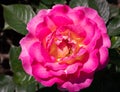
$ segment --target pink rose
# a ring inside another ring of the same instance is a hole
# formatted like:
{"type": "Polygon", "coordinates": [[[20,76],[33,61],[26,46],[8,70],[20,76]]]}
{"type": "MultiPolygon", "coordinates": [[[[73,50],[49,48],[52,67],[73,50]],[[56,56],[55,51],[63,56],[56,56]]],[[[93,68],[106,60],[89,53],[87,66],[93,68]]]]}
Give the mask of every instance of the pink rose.
{"type": "Polygon", "coordinates": [[[104,21],[98,14],[96,10],[86,7],[80,7],[80,6],[73,8],[73,9],[66,5],[57,4],[51,9],[44,9],[40,10],[36,16],[32,19],[30,21],[27,26],[28,33],[20,42],[22,49],[20,56],[24,70],[38,81],[45,86],[52,86],[53,84],[57,84],[58,88],[61,90],[67,90],[70,92],[75,92],[87,87],[90,86],[91,82],[92,82],[95,71],[104,68],[108,62],[108,49],[110,46],[110,40],[107,34],[106,27],[104,21]]]}

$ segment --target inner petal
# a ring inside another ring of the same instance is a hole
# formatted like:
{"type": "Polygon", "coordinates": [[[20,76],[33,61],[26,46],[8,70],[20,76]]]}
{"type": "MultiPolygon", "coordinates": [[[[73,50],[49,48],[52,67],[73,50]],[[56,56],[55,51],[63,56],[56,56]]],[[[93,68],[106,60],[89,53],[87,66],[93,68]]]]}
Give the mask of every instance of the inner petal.
{"type": "Polygon", "coordinates": [[[61,32],[56,32],[56,34],[52,35],[52,37],[53,39],[49,49],[49,52],[52,57],[54,57],[55,61],[59,62],[60,63],[65,63],[70,64],[75,62],[76,61],[81,61],[81,60],[84,56],[85,55],[80,55],[78,54],[81,48],[86,48],[86,46],[82,43],[83,39],[83,36],[82,38],[78,35],[72,31],[67,29],[68,30],[59,31],[61,32]]]}

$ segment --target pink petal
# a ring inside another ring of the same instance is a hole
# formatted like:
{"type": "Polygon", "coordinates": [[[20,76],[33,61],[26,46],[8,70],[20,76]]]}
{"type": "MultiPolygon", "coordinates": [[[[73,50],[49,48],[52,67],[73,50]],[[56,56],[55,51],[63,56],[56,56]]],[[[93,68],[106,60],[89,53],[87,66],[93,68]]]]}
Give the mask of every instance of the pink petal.
{"type": "Polygon", "coordinates": [[[85,19],[85,15],[83,11],[81,10],[77,11],[79,10],[72,9],[74,10],[69,11],[67,15],[70,19],[72,19],[75,25],[81,23],[83,23],[85,19]]]}
{"type": "Polygon", "coordinates": [[[83,27],[79,24],[75,25],[66,26],[65,25],[66,29],[68,29],[73,32],[79,37],[81,38],[81,39],[86,37],[86,33],[83,27]]]}
{"type": "Polygon", "coordinates": [[[56,77],[54,77],[50,79],[46,80],[48,79],[44,80],[41,79],[36,77],[36,80],[40,82],[42,85],[50,87],[51,86],[55,84],[55,83],[60,84],[64,82],[64,81],[56,77]]]}
{"type": "Polygon", "coordinates": [[[21,59],[23,68],[24,68],[25,72],[31,75],[32,76],[33,75],[32,72],[32,68],[31,64],[32,60],[29,56],[22,56],[22,53],[19,58],[21,59]]]}
{"type": "Polygon", "coordinates": [[[73,24],[73,22],[70,18],[61,16],[52,16],[51,18],[50,16],[51,20],[55,23],[55,25],[59,26],[70,25],[68,24],[73,24]]]}
{"type": "Polygon", "coordinates": [[[51,31],[47,26],[45,23],[40,23],[36,28],[36,33],[35,33],[37,38],[41,39],[40,40],[41,42],[44,38],[45,40],[45,37],[51,33],[51,31]]]}
{"type": "Polygon", "coordinates": [[[66,89],[70,92],[77,92],[84,88],[89,87],[92,82],[92,79],[88,79],[90,78],[87,79],[83,82],[79,83],[75,83],[73,84],[70,82],[69,81],[64,83],[62,86],[62,88],[65,88],[66,89]]]}
{"type": "Polygon", "coordinates": [[[32,46],[31,46],[29,51],[30,55],[34,60],[34,61],[43,63],[47,62],[51,62],[51,61],[50,57],[45,49],[46,48],[43,48],[42,44],[39,42],[34,43],[32,46]]]}
{"type": "Polygon", "coordinates": [[[85,39],[84,43],[89,45],[87,47],[88,51],[91,51],[96,48],[94,47],[97,45],[97,41],[101,38],[101,34],[99,30],[100,29],[95,29],[95,33],[90,42],[88,42],[90,41],[85,39]]]}
{"type": "Polygon", "coordinates": [[[49,73],[54,76],[60,76],[64,74],[65,74],[64,70],[53,71],[51,70],[50,69],[49,73]]]}
{"type": "Polygon", "coordinates": [[[49,71],[47,71],[45,67],[44,67],[38,63],[34,63],[34,65],[32,65],[32,72],[34,77],[35,77],[44,78],[42,79],[48,78],[52,76],[49,71]]]}
{"type": "Polygon", "coordinates": [[[71,74],[75,73],[78,69],[79,65],[80,66],[82,65],[80,63],[77,63],[70,65],[65,69],[65,71],[66,74],[71,74]]]}
{"type": "Polygon", "coordinates": [[[81,25],[82,24],[80,24],[83,28],[86,33],[86,35],[84,43],[87,44],[92,41],[91,40],[91,38],[92,40],[95,35],[96,27],[95,23],[90,20],[91,19],[86,19],[85,23],[81,25]],[[84,28],[84,26],[85,26],[85,27],[84,28]]]}
{"type": "Polygon", "coordinates": [[[20,44],[22,48],[22,50],[19,57],[21,59],[23,66],[24,70],[29,74],[32,75],[32,73],[31,64],[33,60],[32,59],[30,56],[28,51],[29,51],[31,45],[35,42],[37,42],[37,38],[36,40],[31,34],[27,34],[20,42],[20,44]]]}
{"type": "Polygon", "coordinates": [[[108,55],[109,57],[108,49],[105,47],[101,47],[99,51],[100,56],[99,54],[100,58],[100,64],[99,68],[101,69],[105,67],[107,65],[108,61],[108,55]]]}
{"type": "Polygon", "coordinates": [[[105,33],[107,32],[106,29],[105,22],[104,21],[99,15],[97,11],[91,8],[78,6],[79,7],[74,8],[74,9],[79,11],[80,10],[84,11],[86,17],[94,21],[101,30],[104,34],[105,33]]]}
{"type": "Polygon", "coordinates": [[[33,35],[29,34],[27,34],[24,38],[20,40],[20,44],[23,49],[26,49],[26,51],[30,51],[29,50],[30,47],[33,43],[38,42],[38,38],[37,40],[33,35]]]}
{"type": "Polygon", "coordinates": [[[27,30],[33,35],[37,34],[36,33],[36,27],[37,27],[39,23],[43,22],[44,17],[48,14],[50,10],[48,10],[42,9],[44,10],[40,10],[37,15],[33,17],[34,18],[30,20],[27,25],[27,30]]]}
{"type": "Polygon", "coordinates": [[[95,71],[98,66],[99,62],[99,59],[97,55],[98,54],[98,50],[93,50],[95,51],[90,52],[89,57],[87,62],[86,60],[86,64],[85,62],[82,68],[82,72],[83,71],[87,73],[89,73],[95,71]]]}
{"type": "Polygon", "coordinates": [[[65,16],[71,9],[69,6],[60,4],[56,4],[58,5],[54,5],[52,8],[52,9],[49,14],[51,16],[59,16],[57,15],[61,16],[65,16]]]}
{"type": "Polygon", "coordinates": [[[64,64],[54,63],[49,63],[49,62],[45,64],[45,67],[49,68],[56,71],[57,70],[63,70],[69,65],[64,64]]]}
{"type": "Polygon", "coordinates": [[[105,47],[110,48],[111,44],[109,36],[105,33],[103,35],[102,33],[103,39],[103,47],[105,47]]]}

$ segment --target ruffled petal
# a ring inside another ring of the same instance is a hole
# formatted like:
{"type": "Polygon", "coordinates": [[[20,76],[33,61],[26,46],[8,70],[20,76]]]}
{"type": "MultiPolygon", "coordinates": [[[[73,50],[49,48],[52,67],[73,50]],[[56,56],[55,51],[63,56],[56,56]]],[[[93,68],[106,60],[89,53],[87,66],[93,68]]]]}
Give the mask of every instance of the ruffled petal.
{"type": "Polygon", "coordinates": [[[56,62],[52,63],[47,62],[45,65],[45,67],[49,68],[55,71],[58,70],[64,70],[68,65],[67,64],[63,64],[55,63],[56,62]]]}
{"type": "Polygon", "coordinates": [[[82,74],[77,78],[73,78],[73,80],[77,80],[75,82],[67,81],[60,86],[58,87],[61,89],[65,88],[66,89],[70,92],[77,92],[84,88],[89,87],[93,80],[93,74],[95,73],[89,73],[91,74],[87,73],[89,74],[84,73],[80,73],[82,74]]]}
{"type": "Polygon", "coordinates": [[[29,51],[31,45],[37,41],[39,41],[30,34],[26,34],[28,35],[24,37],[20,42],[20,44],[22,48],[22,50],[19,57],[21,59],[24,70],[29,74],[32,75],[32,71],[31,64],[33,60],[32,59],[30,56],[28,51],[29,51]]]}
{"type": "Polygon", "coordinates": [[[84,11],[86,18],[88,18],[95,22],[99,28],[100,28],[103,33],[106,33],[107,32],[104,20],[100,17],[97,11],[91,8],[78,6],[79,7],[74,8],[74,9],[79,11],[80,10],[84,11]]]}
{"type": "Polygon", "coordinates": [[[77,68],[83,65],[80,63],[76,63],[71,65],[70,65],[64,70],[66,74],[72,74],[74,73],[79,69],[77,68]]]}
{"type": "Polygon", "coordinates": [[[55,24],[55,25],[60,26],[68,25],[73,24],[73,22],[70,18],[63,16],[65,17],[61,16],[52,16],[50,17],[51,19],[55,24]]]}
{"type": "Polygon", "coordinates": [[[81,69],[81,71],[88,72],[86,73],[94,72],[97,68],[99,64],[99,57],[97,56],[98,52],[98,50],[94,50],[93,52],[90,52],[88,61],[86,61],[81,69]]]}
{"type": "Polygon", "coordinates": [[[110,39],[108,35],[109,34],[104,33],[103,35],[102,33],[103,41],[103,47],[105,47],[110,48],[111,44],[110,39]]]}
{"type": "Polygon", "coordinates": [[[105,47],[101,47],[99,51],[100,56],[99,54],[100,58],[100,64],[99,69],[101,69],[105,67],[108,63],[108,55],[109,57],[108,49],[105,47]]]}
{"type": "Polygon", "coordinates": [[[47,72],[47,69],[40,64],[38,63],[33,62],[35,63],[32,65],[32,72],[35,77],[38,77],[44,79],[48,78],[52,76],[48,70],[47,72]]]}
{"type": "Polygon", "coordinates": [[[51,62],[52,61],[49,55],[45,49],[40,42],[37,42],[33,44],[30,48],[29,52],[31,57],[37,62],[45,63],[46,62],[51,62]]]}
{"type": "Polygon", "coordinates": [[[54,77],[50,79],[45,79],[45,80],[35,77],[37,81],[38,81],[43,85],[47,87],[49,87],[55,84],[55,83],[60,84],[62,84],[64,81],[59,78],[55,77],[54,77]]]}
{"type": "Polygon", "coordinates": [[[37,27],[39,23],[43,22],[44,18],[49,12],[51,10],[47,10],[43,9],[44,10],[40,10],[37,15],[32,18],[28,23],[27,25],[27,29],[31,34],[35,36],[36,32],[36,27],[37,27]]]}
{"type": "Polygon", "coordinates": [[[58,4],[53,6],[51,12],[50,10],[49,16],[59,16],[57,15],[61,16],[65,16],[71,9],[69,6],[65,5],[58,4]]]}

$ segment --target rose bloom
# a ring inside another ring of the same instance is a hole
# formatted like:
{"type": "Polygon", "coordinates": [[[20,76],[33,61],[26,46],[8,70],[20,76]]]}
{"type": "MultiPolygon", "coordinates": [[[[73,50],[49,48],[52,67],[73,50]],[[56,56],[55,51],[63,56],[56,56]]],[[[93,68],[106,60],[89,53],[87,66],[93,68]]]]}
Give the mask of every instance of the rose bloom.
{"type": "Polygon", "coordinates": [[[73,8],[68,7],[70,6],[58,4],[52,7],[52,9],[44,9],[40,10],[36,16],[35,15],[33,19],[31,19],[27,25],[28,34],[20,41],[20,43],[22,50],[19,58],[21,59],[24,70],[30,75],[32,76],[39,82],[43,85],[49,87],[57,83],[57,87],[62,91],[67,90],[71,92],[81,91],[80,90],[89,86],[93,80],[94,74],[96,71],[101,69],[105,67],[108,62],[108,49],[110,46],[110,40],[107,33],[106,28],[104,21],[98,14],[96,10],[86,7],[80,6],[73,8]]]}

